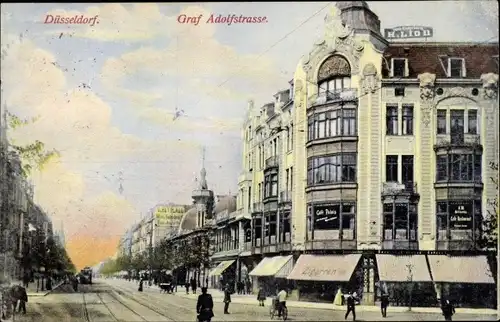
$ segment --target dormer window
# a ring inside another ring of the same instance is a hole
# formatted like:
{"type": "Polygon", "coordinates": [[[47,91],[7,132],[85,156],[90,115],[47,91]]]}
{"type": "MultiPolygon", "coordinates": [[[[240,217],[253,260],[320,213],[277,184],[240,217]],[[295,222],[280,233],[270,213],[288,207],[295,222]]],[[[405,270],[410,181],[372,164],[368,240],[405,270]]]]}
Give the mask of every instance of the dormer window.
{"type": "Polygon", "coordinates": [[[408,72],[408,60],[405,58],[392,58],[391,61],[391,77],[398,77],[402,78],[403,77],[407,77],[409,73],[408,72]]]}
{"type": "Polygon", "coordinates": [[[465,77],[466,75],[465,63],[465,59],[461,58],[448,58],[447,75],[448,77],[453,78],[458,78],[465,77]]]}

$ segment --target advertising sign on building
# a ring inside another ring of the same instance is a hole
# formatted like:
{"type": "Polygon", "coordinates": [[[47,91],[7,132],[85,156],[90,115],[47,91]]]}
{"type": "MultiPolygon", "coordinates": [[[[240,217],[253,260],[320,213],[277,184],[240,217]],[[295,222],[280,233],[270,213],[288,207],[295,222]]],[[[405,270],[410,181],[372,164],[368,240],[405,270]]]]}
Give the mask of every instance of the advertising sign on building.
{"type": "Polygon", "coordinates": [[[388,40],[405,39],[424,38],[428,38],[433,36],[433,30],[431,27],[419,26],[398,26],[396,27],[384,29],[384,37],[388,40]]]}
{"type": "Polygon", "coordinates": [[[339,215],[339,205],[327,205],[323,206],[314,206],[314,228],[319,230],[338,229],[340,224],[339,215]]]}
{"type": "Polygon", "coordinates": [[[472,229],[473,224],[472,216],[471,205],[456,205],[450,204],[450,229],[463,230],[467,230],[472,229]]]}
{"type": "Polygon", "coordinates": [[[184,214],[185,214],[186,210],[185,206],[157,206],[154,210],[154,215],[156,220],[156,224],[160,226],[177,227],[180,223],[184,214]]]}

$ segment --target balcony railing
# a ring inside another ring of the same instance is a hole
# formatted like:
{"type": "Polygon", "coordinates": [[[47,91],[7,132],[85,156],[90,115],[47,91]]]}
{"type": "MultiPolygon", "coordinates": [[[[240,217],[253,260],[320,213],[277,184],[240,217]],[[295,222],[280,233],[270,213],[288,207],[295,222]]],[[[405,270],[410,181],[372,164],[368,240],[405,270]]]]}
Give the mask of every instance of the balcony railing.
{"type": "Polygon", "coordinates": [[[279,202],[282,203],[291,202],[292,200],[292,195],[291,191],[281,191],[280,193],[280,197],[279,202]]]}
{"type": "Polygon", "coordinates": [[[476,134],[451,133],[453,134],[438,135],[434,148],[436,149],[456,146],[461,147],[472,147],[476,146],[476,147],[481,145],[480,135],[476,134]]]}
{"type": "Polygon", "coordinates": [[[404,193],[417,194],[417,183],[411,182],[400,183],[396,182],[384,182],[383,185],[382,190],[382,194],[385,195],[394,195],[404,193]]]}
{"type": "Polygon", "coordinates": [[[253,203],[253,212],[262,212],[264,208],[264,206],[262,202],[256,202],[258,203],[253,203]]]}
{"type": "Polygon", "coordinates": [[[265,164],[266,168],[278,167],[279,165],[279,160],[278,156],[272,156],[267,159],[266,158],[265,164]]]}
{"type": "Polygon", "coordinates": [[[357,100],[357,90],[352,88],[345,88],[337,90],[325,92],[313,95],[309,97],[309,101],[311,105],[320,105],[328,103],[342,102],[347,101],[353,101],[357,100]]]}

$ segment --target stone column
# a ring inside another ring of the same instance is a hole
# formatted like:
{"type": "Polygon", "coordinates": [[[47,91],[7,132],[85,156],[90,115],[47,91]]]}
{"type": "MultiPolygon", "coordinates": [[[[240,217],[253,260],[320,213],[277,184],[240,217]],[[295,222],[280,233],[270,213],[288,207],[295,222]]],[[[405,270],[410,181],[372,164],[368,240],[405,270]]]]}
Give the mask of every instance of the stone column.
{"type": "Polygon", "coordinates": [[[498,181],[498,171],[491,165],[499,166],[499,160],[498,156],[499,150],[498,146],[499,142],[499,130],[498,91],[498,82],[499,76],[493,73],[481,74],[481,79],[483,83],[483,87],[480,104],[481,108],[480,115],[480,127],[481,143],[483,146],[483,155],[482,164],[483,174],[482,181],[484,185],[483,191],[484,195],[482,202],[482,210],[483,216],[488,215],[488,210],[494,213],[493,208],[493,204],[497,197],[497,185],[489,178],[496,178],[498,181]]]}
{"type": "Polygon", "coordinates": [[[365,305],[374,305],[375,301],[375,277],[374,279],[375,274],[374,269],[375,267],[374,258],[370,256],[370,257],[362,257],[363,263],[363,296],[362,300],[365,305]]]}
{"type": "Polygon", "coordinates": [[[433,170],[435,166],[432,161],[435,159],[433,147],[434,143],[434,134],[435,124],[433,115],[434,113],[434,87],[436,78],[436,74],[426,73],[417,75],[420,82],[420,107],[419,116],[420,122],[416,122],[417,132],[420,138],[419,151],[417,161],[420,176],[417,180],[419,189],[420,199],[418,207],[418,223],[419,231],[420,249],[425,250],[431,250],[435,249],[435,234],[433,229],[436,221],[435,217],[434,192],[433,185],[434,181],[433,174],[433,170]]]}

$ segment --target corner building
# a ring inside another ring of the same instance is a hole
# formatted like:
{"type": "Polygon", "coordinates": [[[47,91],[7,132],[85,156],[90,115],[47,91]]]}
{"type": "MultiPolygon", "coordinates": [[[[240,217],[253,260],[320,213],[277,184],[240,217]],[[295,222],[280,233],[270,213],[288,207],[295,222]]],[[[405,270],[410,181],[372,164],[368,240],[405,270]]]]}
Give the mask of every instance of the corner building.
{"type": "Polygon", "coordinates": [[[244,130],[244,171],[240,177],[239,208],[251,212],[251,250],[245,254],[255,264],[249,275],[253,277],[254,287],[266,287],[271,294],[280,283],[292,287],[292,298],[332,301],[338,289],[358,292],[365,303],[375,303],[383,290],[388,292],[393,305],[434,306],[444,297],[450,298],[461,306],[494,306],[496,302],[494,278],[496,254],[480,249],[478,242],[483,234],[481,223],[488,210],[488,201],[497,198],[497,191],[490,179],[499,176],[489,165],[498,161],[498,43],[390,43],[380,34],[380,21],[364,1],[339,2],[326,17],[324,36],[299,63],[284,102],[278,100],[259,109],[250,106],[244,130]]]}

